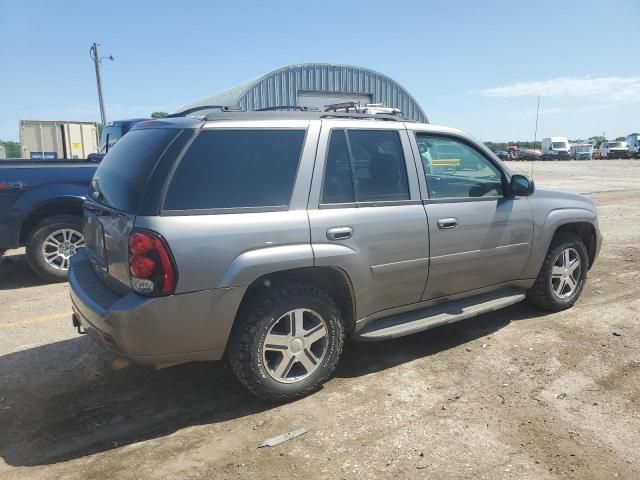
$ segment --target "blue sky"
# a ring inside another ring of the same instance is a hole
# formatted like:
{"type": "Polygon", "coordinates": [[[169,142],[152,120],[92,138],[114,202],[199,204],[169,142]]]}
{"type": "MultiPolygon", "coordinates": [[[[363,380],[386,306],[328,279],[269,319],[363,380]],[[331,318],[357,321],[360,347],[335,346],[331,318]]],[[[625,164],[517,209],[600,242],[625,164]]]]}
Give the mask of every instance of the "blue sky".
{"type": "Polygon", "coordinates": [[[174,111],[177,107],[287,64],[313,62],[354,64],[377,70],[397,80],[415,96],[433,122],[461,128],[484,140],[533,139],[537,93],[542,93],[539,136],[560,135],[576,138],[606,133],[609,138],[640,130],[640,0],[578,1],[361,1],[286,2],[282,1],[71,1],[0,0],[0,140],[17,140],[19,119],[99,120],[95,76],[88,49],[94,40],[101,44],[101,55],[114,55],[115,62],[103,62],[104,93],[109,120],[145,115],[154,110],[174,111]]]}

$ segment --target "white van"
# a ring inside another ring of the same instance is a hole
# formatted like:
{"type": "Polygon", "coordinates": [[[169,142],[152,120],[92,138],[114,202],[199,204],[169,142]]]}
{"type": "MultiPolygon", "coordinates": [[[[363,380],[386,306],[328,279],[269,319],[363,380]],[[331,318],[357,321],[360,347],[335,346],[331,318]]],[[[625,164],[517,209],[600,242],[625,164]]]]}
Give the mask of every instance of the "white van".
{"type": "Polygon", "coordinates": [[[553,160],[557,159],[568,160],[570,159],[570,148],[568,139],[565,137],[548,137],[542,139],[541,151],[542,151],[542,160],[553,160]]]}
{"type": "Polygon", "coordinates": [[[628,145],[628,154],[630,158],[640,158],[640,134],[636,133],[632,133],[626,137],[626,142],[628,145]]]}
{"type": "Polygon", "coordinates": [[[610,141],[604,142],[600,145],[600,159],[612,159],[629,158],[629,147],[626,142],[622,141],[610,141]]]}

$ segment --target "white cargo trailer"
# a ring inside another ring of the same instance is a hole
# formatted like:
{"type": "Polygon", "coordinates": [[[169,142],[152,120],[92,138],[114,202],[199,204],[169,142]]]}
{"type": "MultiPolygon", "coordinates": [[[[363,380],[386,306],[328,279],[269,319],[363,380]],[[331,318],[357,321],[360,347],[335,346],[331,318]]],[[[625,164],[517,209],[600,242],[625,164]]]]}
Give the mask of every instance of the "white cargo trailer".
{"type": "Polygon", "coordinates": [[[21,157],[26,159],[43,160],[68,159],[86,159],[90,153],[98,153],[98,124],[94,122],[46,121],[20,120],[21,157]]]}

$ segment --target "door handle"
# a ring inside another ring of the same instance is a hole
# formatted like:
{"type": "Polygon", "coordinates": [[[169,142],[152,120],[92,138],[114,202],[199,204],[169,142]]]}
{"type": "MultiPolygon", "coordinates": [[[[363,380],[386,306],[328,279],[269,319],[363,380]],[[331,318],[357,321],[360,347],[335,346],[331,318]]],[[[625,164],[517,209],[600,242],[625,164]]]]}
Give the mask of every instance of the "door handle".
{"type": "Polygon", "coordinates": [[[446,218],[438,219],[437,224],[439,229],[452,229],[458,226],[458,221],[456,218],[450,217],[451,218],[446,218]]]}
{"type": "Polygon", "coordinates": [[[326,235],[327,239],[334,241],[340,240],[344,240],[348,239],[352,237],[354,231],[352,227],[344,226],[346,227],[334,227],[327,230],[326,235]]]}

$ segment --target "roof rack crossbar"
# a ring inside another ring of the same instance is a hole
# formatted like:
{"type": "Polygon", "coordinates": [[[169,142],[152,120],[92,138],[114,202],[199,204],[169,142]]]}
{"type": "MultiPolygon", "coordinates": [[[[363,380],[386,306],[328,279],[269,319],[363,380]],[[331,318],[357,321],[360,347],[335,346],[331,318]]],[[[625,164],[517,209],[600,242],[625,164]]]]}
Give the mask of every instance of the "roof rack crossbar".
{"type": "Polygon", "coordinates": [[[222,112],[241,112],[246,110],[238,106],[218,105],[203,105],[201,106],[193,107],[180,112],[178,112],[168,115],[167,118],[183,117],[199,111],[209,110],[216,109],[222,112]]]}
{"type": "Polygon", "coordinates": [[[300,106],[273,106],[271,107],[266,107],[259,109],[254,111],[319,111],[316,107],[300,106]]]}

